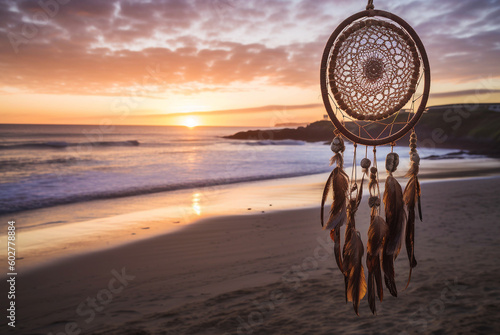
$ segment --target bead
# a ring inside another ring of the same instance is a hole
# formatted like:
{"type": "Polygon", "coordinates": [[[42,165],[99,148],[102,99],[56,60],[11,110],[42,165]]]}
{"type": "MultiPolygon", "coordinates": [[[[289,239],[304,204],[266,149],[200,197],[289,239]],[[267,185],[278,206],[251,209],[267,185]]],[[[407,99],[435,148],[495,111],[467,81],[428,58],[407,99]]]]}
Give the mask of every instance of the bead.
{"type": "Polygon", "coordinates": [[[369,207],[376,207],[380,206],[381,202],[379,197],[377,196],[371,196],[369,199],[368,204],[369,202],[369,207]]]}
{"type": "Polygon", "coordinates": [[[367,169],[370,167],[371,163],[371,162],[368,158],[364,158],[362,159],[360,164],[362,168],[367,169]]]}
{"type": "Polygon", "coordinates": [[[345,149],[344,140],[343,142],[342,138],[337,136],[332,141],[331,146],[331,150],[335,153],[343,152],[345,149]]]}
{"type": "Polygon", "coordinates": [[[399,155],[396,153],[389,153],[386,158],[386,170],[392,173],[393,172],[395,172],[399,164],[399,155]]]}
{"type": "Polygon", "coordinates": [[[373,174],[376,174],[377,172],[377,168],[374,166],[370,168],[370,172],[373,174]]]}

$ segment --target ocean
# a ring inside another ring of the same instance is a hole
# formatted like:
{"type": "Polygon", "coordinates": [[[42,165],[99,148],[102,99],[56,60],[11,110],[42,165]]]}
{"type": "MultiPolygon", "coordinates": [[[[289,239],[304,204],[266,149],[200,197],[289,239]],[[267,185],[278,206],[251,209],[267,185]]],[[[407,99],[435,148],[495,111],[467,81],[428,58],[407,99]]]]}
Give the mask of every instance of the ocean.
{"type": "MultiPolygon", "coordinates": [[[[118,126],[110,127],[71,125],[5,125],[0,125],[0,171],[1,177],[0,200],[0,214],[8,214],[66,204],[147,194],[251,181],[309,175],[330,171],[329,160],[331,153],[329,146],[322,143],[309,143],[291,140],[275,141],[267,139],[245,140],[232,140],[221,138],[247,128],[211,127],[199,127],[193,128],[166,126],[118,126]]],[[[421,156],[446,153],[451,150],[434,149],[421,151],[421,156]]],[[[348,147],[346,151],[346,165],[349,166],[353,150],[348,147]]],[[[408,156],[407,147],[398,150],[403,162],[408,156]]],[[[379,158],[382,162],[389,147],[379,149],[379,158]]],[[[358,153],[358,158],[364,156],[364,149],[358,153]]]]}
{"type": "Polygon", "coordinates": [[[325,172],[328,168],[328,147],[318,143],[307,143],[299,141],[235,141],[221,138],[245,128],[207,127],[194,128],[163,126],[118,126],[104,130],[98,126],[58,125],[0,125],[1,140],[0,145],[0,171],[1,175],[0,214],[10,213],[63,204],[193,188],[256,180],[304,175],[325,172]]]}
{"type": "MultiPolygon", "coordinates": [[[[204,218],[220,215],[242,215],[313,206],[318,206],[321,198],[321,186],[330,171],[329,160],[332,154],[329,145],[290,140],[276,141],[268,138],[249,140],[230,140],[222,137],[248,128],[214,127],[129,126],[108,127],[71,125],[4,125],[0,129],[0,243],[6,239],[8,221],[14,220],[18,234],[16,242],[22,256],[18,260],[24,269],[85,252],[93,251],[171,232],[204,218]]],[[[401,156],[400,171],[408,169],[408,146],[395,149],[401,156]]],[[[419,149],[421,157],[446,154],[454,150],[436,149],[419,149]]],[[[347,142],[344,162],[348,173],[353,160],[353,146],[347,142]]],[[[384,158],[391,147],[378,147],[379,170],[384,170],[384,158]]],[[[360,145],[357,156],[358,163],[365,154],[365,148],[360,145]]]]}

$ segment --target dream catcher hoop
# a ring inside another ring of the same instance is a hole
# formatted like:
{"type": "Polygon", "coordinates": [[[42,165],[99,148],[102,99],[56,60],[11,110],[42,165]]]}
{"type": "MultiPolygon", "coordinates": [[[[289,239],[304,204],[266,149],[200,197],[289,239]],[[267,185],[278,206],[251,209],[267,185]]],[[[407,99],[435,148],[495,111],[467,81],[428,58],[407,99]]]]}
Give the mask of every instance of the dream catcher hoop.
{"type": "Polygon", "coordinates": [[[380,10],[368,9],[355,14],[343,21],[331,35],[326,45],[321,64],[321,89],[323,101],[328,114],[337,129],[347,138],[355,143],[372,146],[388,144],[399,139],[415,126],[426,107],[430,88],[430,67],[425,49],[419,37],[409,24],[394,14],[380,10]],[[411,104],[407,120],[395,120],[407,103],[411,104]],[[350,121],[355,123],[358,131],[346,128],[345,123],[350,121]],[[423,94],[416,96],[417,88],[423,82],[423,94]],[[374,125],[382,125],[382,131],[374,131],[374,125]],[[415,111],[415,103],[420,104],[415,111]]]}
{"type": "Polygon", "coordinates": [[[351,300],[357,315],[360,300],[367,294],[371,311],[376,314],[375,295],[382,301],[383,297],[382,274],[386,285],[393,296],[397,296],[394,268],[394,262],[400,251],[404,240],[410,265],[409,284],[412,270],[417,264],[414,253],[414,245],[416,208],[421,221],[420,190],[418,175],[420,159],[417,152],[417,140],[414,128],[426,107],[430,88],[430,68],[424,46],[415,31],[403,19],[389,12],[374,9],[373,1],[369,0],[366,10],[355,14],[343,21],[331,35],[326,45],[321,64],[321,88],[323,101],[327,112],[336,129],[331,147],[334,154],[330,164],[336,166],[328,178],[323,194],[321,209],[321,222],[324,229],[329,229],[333,241],[336,262],[345,279],[346,302],[351,300]],[[369,203],[371,214],[366,259],[368,274],[366,279],[362,262],[365,250],[361,237],[355,226],[355,214],[362,198],[364,178],[369,179],[369,203]],[[410,131],[410,169],[406,175],[409,179],[404,191],[393,175],[399,165],[399,156],[393,150],[396,142],[410,131]],[[376,146],[391,145],[392,149],[386,158],[387,175],[383,197],[380,192],[376,153],[376,146]],[[354,154],[352,173],[350,177],[344,172],[344,137],[354,143],[354,154]],[[356,152],[358,144],[367,146],[365,157],[360,160],[362,175],[361,180],[357,181],[357,167],[356,152]],[[333,199],[328,220],[324,220],[324,206],[331,189],[333,199]],[[346,226],[344,244],[341,251],[341,234],[340,227],[346,226]],[[373,165],[368,156],[368,146],[373,146],[373,165]],[[382,208],[386,214],[382,218],[382,208]]]}

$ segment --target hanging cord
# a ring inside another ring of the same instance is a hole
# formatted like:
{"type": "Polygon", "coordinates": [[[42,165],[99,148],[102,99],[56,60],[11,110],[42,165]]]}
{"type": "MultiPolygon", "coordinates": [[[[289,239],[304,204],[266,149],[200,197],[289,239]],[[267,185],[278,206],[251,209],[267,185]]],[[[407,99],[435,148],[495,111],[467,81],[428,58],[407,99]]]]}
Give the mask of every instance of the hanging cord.
{"type": "Polygon", "coordinates": [[[366,7],[366,10],[373,10],[374,8],[373,0],[368,0],[368,3],[366,7]]]}
{"type": "Polygon", "coordinates": [[[377,176],[377,194],[380,199],[380,194],[379,179],[378,168],[376,154],[376,150],[377,152],[375,145],[373,151],[374,155],[374,161],[373,166],[378,169],[377,170],[376,176],[377,176]]]}

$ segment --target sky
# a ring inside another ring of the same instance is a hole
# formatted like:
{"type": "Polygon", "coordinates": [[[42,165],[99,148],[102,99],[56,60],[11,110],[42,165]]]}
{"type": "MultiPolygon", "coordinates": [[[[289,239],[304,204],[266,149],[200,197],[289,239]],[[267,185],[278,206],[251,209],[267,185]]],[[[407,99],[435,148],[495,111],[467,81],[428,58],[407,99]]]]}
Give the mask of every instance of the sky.
{"type": "MultiPolygon", "coordinates": [[[[158,1],[112,0],[0,0],[0,123],[180,125],[259,126],[273,126],[278,123],[304,123],[321,119],[324,113],[319,84],[319,66],[326,41],[338,24],[351,14],[364,10],[367,1],[337,0],[164,0],[158,1]]],[[[453,103],[477,103],[500,102],[500,0],[434,0],[407,1],[395,0],[375,1],[375,8],[392,12],[407,21],[416,31],[425,45],[430,62],[432,78],[429,105],[453,103]]]]}

